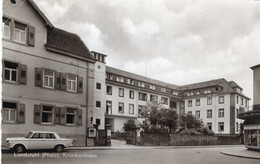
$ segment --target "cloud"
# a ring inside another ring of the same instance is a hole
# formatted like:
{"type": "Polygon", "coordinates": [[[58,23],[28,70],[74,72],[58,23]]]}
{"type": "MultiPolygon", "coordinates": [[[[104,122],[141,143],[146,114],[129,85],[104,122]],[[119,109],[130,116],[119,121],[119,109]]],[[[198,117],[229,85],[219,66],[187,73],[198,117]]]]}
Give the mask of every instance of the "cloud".
{"type": "Polygon", "coordinates": [[[87,0],[79,0],[75,1],[65,0],[38,0],[37,3],[55,25],[61,28],[77,33],[84,41],[90,50],[98,51],[107,54],[107,65],[144,75],[146,71],[146,65],[148,65],[147,74],[149,77],[179,85],[192,83],[219,78],[224,78],[235,81],[245,89],[245,94],[252,98],[252,72],[248,67],[260,63],[260,50],[259,46],[260,38],[260,3],[255,1],[237,0],[229,0],[209,1],[199,0],[195,2],[191,0],[184,0],[180,1],[174,0],[127,0],[123,2],[120,0],[95,1],[87,0]]]}

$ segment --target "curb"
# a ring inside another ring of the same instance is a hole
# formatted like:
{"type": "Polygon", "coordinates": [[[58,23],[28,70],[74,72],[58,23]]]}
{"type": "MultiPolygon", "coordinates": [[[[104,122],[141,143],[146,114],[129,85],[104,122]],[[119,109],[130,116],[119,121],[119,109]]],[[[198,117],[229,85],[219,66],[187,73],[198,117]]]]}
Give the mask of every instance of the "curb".
{"type": "Polygon", "coordinates": [[[260,156],[256,156],[242,155],[238,154],[230,153],[223,151],[222,151],[219,153],[230,156],[243,158],[252,159],[260,159],[260,156]]]}

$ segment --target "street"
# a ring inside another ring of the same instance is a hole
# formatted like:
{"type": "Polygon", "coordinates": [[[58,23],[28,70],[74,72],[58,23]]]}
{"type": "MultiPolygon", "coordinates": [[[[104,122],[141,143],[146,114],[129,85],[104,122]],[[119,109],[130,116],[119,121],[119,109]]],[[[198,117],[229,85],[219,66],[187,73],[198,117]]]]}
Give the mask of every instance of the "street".
{"type": "Polygon", "coordinates": [[[77,164],[90,163],[99,164],[103,163],[110,164],[147,164],[145,163],[154,164],[169,164],[167,163],[176,164],[230,164],[260,164],[260,160],[235,157],[220,154],[220,151],[234,149],[234,150],[238,148],[234,147],[210,147],[208,148],[177,148],[167,149],[169,148],[152,149],[148,148],[144,149],[125,149],[103,150],[67,150],[63,153],[47,152],[46,151],[40,152],[31,151],[24,154],[15,154],[10,151],[6,151],[2,153],[2,163],[5,164],[45,164],[47,163],[56,164],[60,163],[65,164],[77,164]]]}

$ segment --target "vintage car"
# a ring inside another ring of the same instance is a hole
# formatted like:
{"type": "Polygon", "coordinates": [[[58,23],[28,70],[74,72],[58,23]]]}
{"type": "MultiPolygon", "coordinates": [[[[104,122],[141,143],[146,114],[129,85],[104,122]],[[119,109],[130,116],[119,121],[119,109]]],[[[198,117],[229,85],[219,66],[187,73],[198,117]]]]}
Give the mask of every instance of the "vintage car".
{"type": "Polygon", "coordinates": [[[72,146],[72,144],[73,140],[71,139],[61,138],[56,132],[42,131],[30,131],[26,137],[18,137],[6,138],[7,144],[6,142],[6,147],[10,148],[12,150],[17,153],[21,153],[25,151],[26,150],[45,149],[53,149],[58,152],[62,152],[66,147],[72,146]]]}

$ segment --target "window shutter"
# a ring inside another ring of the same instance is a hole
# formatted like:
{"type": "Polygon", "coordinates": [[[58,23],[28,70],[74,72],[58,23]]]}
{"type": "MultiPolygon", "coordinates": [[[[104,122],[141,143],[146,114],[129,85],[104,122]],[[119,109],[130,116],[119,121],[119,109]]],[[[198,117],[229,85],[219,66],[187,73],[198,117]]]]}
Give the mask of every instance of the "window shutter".
{"type": "Polygon", "coordinates": [[[55,89],[60,90],[61,86],[61,73],[57,72],[56,71],[55,80],[55,89]]]}
{"type": "Polygon", "coordinates": [[[34,105],[34,124],[40,124],[41,122],[41,105],[34,105]]]}
{"type": "Polygon", "coordinates": [[[60,89],[64,91],[66,91],[67,87],[66,88],[67,80],[67,75],[65,73],[61,73],[61,77],[60,75],[61,79],[61,82],[60,89]]]}
{"type": "Polygon", "coordinates": [[[80,126],[82,126],[82,109],[77,109],[77,118],[76,122],[77,120],[77,125],[80,126]]]}
{"type": "Polygon", "coordinates": [[[25,123],[25,104],[20,104],[19,108],[18,109],[18,118],[17,122],[23,124],[25,123]]]}
{"type": "Polygon", "coordinates": [[[55,116],[54,123],[55,125],[59,125],[60,121],[60,107],[55,107],[55,116]]]}
{"type": "Polygon", "coordinates": [[[78,82],[78,88],[77,86],[78,90],[78,93],[83,93],[83,77],[79,77],[78,82]]]}
{"type": "Polygon", "coordinates": [[[35,86],[42,87],[42,69],[40,68],[35,68],[35,86]]]}
{"type": "Polygon", "coordinates": [[[66,112],[64,107],[61,107],[60,110],[60,123],[61,125],[65,125],[66,121],[66,112]]]}
{"type": "Polygon", "coordinates": [[[33,46],[35,46],[35,27],[31,26],[29,26],[28,29],[28,45],[33,46]]]}
{"type": "Polygon", "coordinates": [[[22,64],[20,64],[19,75],[19,80],[20,84],[26,84],[27,74],[27,66],[22,64]]]}

